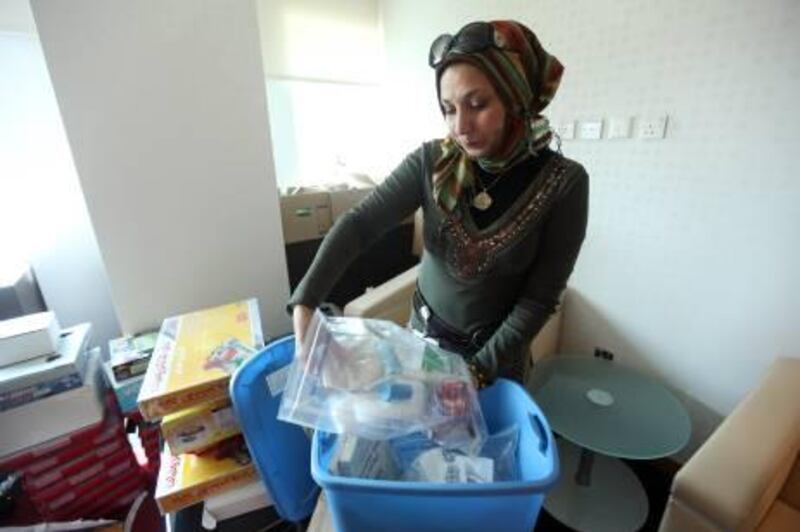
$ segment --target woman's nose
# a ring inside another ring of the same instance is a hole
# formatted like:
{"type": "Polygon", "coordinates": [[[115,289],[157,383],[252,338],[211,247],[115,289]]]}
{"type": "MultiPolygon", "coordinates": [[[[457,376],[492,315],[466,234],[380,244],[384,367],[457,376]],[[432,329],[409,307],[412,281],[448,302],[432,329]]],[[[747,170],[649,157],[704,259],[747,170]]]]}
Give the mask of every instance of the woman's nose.
{"type": "Polygon", "coordinates": [[[454,132],[458,135],[463,135],[470,132],[471,126],[471,120],[467,113],[461,112],[457,112],[454,121],[454,132]]]}

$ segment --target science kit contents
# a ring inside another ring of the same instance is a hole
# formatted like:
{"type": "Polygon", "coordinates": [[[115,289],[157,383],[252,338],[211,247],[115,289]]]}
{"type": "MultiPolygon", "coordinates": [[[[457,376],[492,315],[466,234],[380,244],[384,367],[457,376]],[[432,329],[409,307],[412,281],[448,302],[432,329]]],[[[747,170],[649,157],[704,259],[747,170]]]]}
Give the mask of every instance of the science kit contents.
{"type": "Polygon", "coordinates": [[[478,404],[477,393],[466,365],[460,356],[444,351],[396,324],[387,321],[355,318],[328,317],[317,311],[312,319],[302,349],[290,367],[278,415],[279,419],[330,433],[348,434],[374,440],[384,440],[422,431],[442,446],[473,454],[481,448],[487,436],[486,424],[478,404]]]}
{"type": "Polygon", "coordinates": [[[519,429],[517,425],[495,434],[489,435],[470,374],[461,356],[445,351],[392,322],[368,319],[328,317],[317,311],[306,333],[304,344],[290,366],[278,414],[278,419],[338,435],[330,463],[330,472],[341,476],[370,479],[455,483],[484,483],[515,479],[518,475],[516,458],[519,429]]]}

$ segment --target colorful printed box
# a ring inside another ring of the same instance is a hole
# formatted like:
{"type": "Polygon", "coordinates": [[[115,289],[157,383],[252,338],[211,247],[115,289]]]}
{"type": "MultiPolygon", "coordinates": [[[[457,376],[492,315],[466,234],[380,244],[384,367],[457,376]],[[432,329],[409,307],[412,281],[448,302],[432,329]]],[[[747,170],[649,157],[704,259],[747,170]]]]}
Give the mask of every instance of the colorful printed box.
{"type": "Polygon", "coordinates": [[[103,367],[106,380],[113,391],[121,412],[125,414],[138,411],[138,405],[137,401],[144,379],[144,374],[139,376],[120,381],[115,377],[110,362],[104,362],[103,367]]]}
{"type": "Polygon", "coordinates": [[[163,452],[155,495],[156,502],[163,513],[172,512],[188,506],[212,496],[245,484],[257,478],[257,474],[242,437],[237,436],[222,442],[203,454],[190,454],[172,455],[167,447],[163,452]]]}
{"type": "Polygon", "coordinates": [[[109,340],[109,351],[110,355],[109,364],[115,379],[121,382],[136,377],[145,373],[159,333],[154,331],[133,336],[127,336],[109,340]]]}
{"type": "Polygon", "coordinates": [[[235,435],[241,432],[229,399],[222,399],[216,401],[171,414],[163,418],[161,426],[161,432],[170,449],[173,454],[192,453],[197,453],[220,441],[235,435]]]}
{"type": "Polygon", "coordinates": [[[138,398],[140,412],[146,420],[153,420],[178,411],[212,401],[228,397],[228,382],[233,371],[264,344],[257,304],[255,298],[239,302],[169,318],[163,322],[138,398]]]}

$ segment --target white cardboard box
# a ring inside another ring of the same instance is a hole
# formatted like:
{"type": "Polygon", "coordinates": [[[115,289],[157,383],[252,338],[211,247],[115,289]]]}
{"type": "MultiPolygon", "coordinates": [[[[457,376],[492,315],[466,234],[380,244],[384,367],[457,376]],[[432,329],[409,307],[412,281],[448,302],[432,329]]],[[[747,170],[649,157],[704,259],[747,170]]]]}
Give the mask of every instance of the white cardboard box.
{"type": "Polygon", "coordinates": [[[8,365],[56,352],[60,330],[55,314],[51,312],[40,312],[6,320],[0,321],[0,367],[8,365]]]}
{"type": "Polygon", "coordinates": [[[0,367],[0,412],[21,404],[51,395],[58,391],[74,388],[84,384],[87,370],[87,351],[91,336],[91,323],[84,323],[61,330],[56,354],[39,357],[5,367],[0,367]],[[28,399],[19,397],[30,395],[28,399]],[[70,385],[63,385],[66,381],[70,385]]]}
{"type": "Polygon", "coordinates": [[[102,398],[103,382],[100,370],[100,348],[94,348],[89,354],[88,367],[84,386],[53,395],[0,413],[0,458],[31,446],[47,441],[100,422],[103,418],[104,411],[102,398]]]}
{"type": "Polygon", "coordinates": [[[224,493],[207,498],[204,503],[202,522],[203,527],[210,530],[215,528],[219,522],[273,505],[272,500],[263,483],[258,480],[251,483],[224,493]]]}

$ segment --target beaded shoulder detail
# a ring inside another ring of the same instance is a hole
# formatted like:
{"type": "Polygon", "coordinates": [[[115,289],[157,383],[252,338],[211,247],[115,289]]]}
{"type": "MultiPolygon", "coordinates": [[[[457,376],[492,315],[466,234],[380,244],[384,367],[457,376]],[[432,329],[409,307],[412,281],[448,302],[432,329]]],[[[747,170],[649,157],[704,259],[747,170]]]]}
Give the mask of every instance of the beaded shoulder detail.
{"type": "Polygon", "coordinates": [[[542,176],[527,194],[528,200],[515,215],[498,229],[487,234],[474,234],[465,225],[464,216],[449,216],[443,223],[442,230],[447,236],[447,250],[446,254],[448,268],[460,278],[467,279],[478,277],[490,271],[497,257],[501,252],[520,240],[534,228],[549,211],[552,206],[568,189],[571,182],[569,169],[570,165],[568,159],[560,158],[543,170],[548,173],[542,176]]]}

